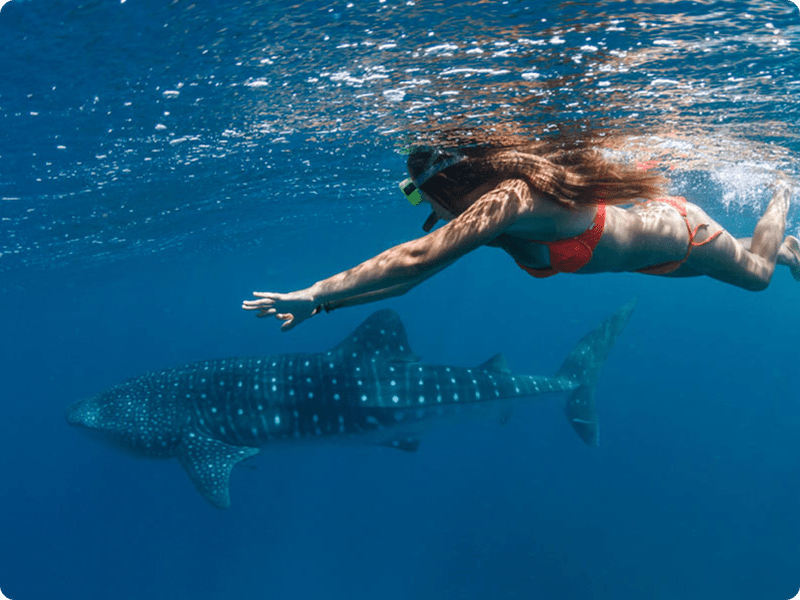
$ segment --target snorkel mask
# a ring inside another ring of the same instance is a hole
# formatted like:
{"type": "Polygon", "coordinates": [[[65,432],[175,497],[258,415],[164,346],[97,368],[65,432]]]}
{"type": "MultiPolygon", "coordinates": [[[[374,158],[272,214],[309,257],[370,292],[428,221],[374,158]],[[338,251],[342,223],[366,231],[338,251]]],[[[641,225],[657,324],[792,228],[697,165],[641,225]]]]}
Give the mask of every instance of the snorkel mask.
{"type": "Polygon", "coordinates": [[[398,184],[400,188],[412,206],[418,206],[422,201],[422,196],[417,186],[411,178],[406,178],[398,184]]]}
{"type": "Polygon", "coordinates": [[[440,150],[432,150],[427,165],[423,172],[415,178],[407,178],[400,182],[399,186],[409,202],[414,206],[419,205],[423,199],[421,195],[420,189],[422,185],[436,175],[450,167],[463,161],[465,157],[457,153],[440,150]]]}

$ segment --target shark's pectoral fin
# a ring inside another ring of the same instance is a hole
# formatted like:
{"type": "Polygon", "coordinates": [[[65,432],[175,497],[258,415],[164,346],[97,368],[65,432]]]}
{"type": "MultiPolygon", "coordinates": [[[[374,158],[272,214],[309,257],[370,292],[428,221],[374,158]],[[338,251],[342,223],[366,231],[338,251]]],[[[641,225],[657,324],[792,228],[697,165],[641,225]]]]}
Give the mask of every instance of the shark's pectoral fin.
{"type": "Polygon", "coordinates": [[[413,438],[405,437],[407,438],[400,438],[394,439],[381,443],[380,445],[401,450],[408,452],[413,452],[417,451],[420,444],[420,440],[413,438]]]}
{"type": "Polygon", "coordinates": [[[178,456],[179,460],[192,481],[202,496],[213,506],[217,508],[226,508],[230,506],[229,481],[231,470],[236,463],[259,452],[257,448],[233,446],[216,440],[200,433],[190,432],[183,437],[178,456]]]}

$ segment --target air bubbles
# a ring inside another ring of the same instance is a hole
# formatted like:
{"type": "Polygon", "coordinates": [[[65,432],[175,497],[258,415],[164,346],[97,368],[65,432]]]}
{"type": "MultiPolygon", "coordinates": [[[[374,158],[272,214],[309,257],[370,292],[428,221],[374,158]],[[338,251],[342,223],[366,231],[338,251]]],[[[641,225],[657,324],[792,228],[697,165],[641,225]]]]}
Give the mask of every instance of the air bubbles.
{"type": "Polygon", "coordinates": [[[384,97],[391,102],[401,102],[405,97],[406,93],[404,90],[396,89],[390,89],[382,92],[384,97]]]}

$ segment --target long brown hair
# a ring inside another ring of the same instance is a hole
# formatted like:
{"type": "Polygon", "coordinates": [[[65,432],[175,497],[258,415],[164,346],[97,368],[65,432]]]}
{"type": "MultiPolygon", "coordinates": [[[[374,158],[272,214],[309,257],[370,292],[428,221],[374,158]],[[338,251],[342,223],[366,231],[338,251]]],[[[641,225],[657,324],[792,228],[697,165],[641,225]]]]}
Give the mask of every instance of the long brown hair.
{"type": "MultiPolygon", "coordinates": [[[[470,191],[485,183],[515,178],[525,180],[534,192],[544,195],[564,207],[575,210],[582,206],[600,203],[622,204],[665,196],[666,179],[660,173],[608,161],[597,149],[575,148],[553,148],[550,144],[539,143],[522,146],[488,146],[460,148],[451,152],[444,151],[445,156],[461,156],[461,160],[421,184],[423,191],[437,200],[453,214],[459,214],[467,208],[461,200],[470,191]]],[[[408,160],[409,173],[416,178],[432,164],[434,155],[441,157],[442,151],[435,151],[429,148],[419,148],[412,151],[408,160]]]]}

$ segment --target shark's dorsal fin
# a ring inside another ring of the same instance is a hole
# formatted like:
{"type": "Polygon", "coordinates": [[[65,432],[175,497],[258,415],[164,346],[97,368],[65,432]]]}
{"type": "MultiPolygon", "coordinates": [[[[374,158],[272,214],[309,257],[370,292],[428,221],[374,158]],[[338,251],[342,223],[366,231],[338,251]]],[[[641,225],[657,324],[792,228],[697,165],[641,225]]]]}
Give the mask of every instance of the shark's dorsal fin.
{"type": "Polygon", "coordinates": [[[404,327],[397,313],[387,308],[374,313],[331,351],[355,358],[365,356],[405,362],[419,362],[419,357],[410,349],[404,327]]]}
{"type": "Polygon", "coordinates": [[[233,467],[237,462],[258,453],[258,448],[233,446],[213,439],[199,432],[189,432],[184,435],[180,445],[178,457],[183,467],[198,490],[205,499],[216,508],[226,508],[230,506],[229,483],[230,474],[233,467]]]}
{"type": "Polygon", "coordinates": [[[502,372],[501,373],[511,374],[511,370],[508,365],[506,358],[502,353],[498,353],[477,367],[486,371],[502,372]]]}

